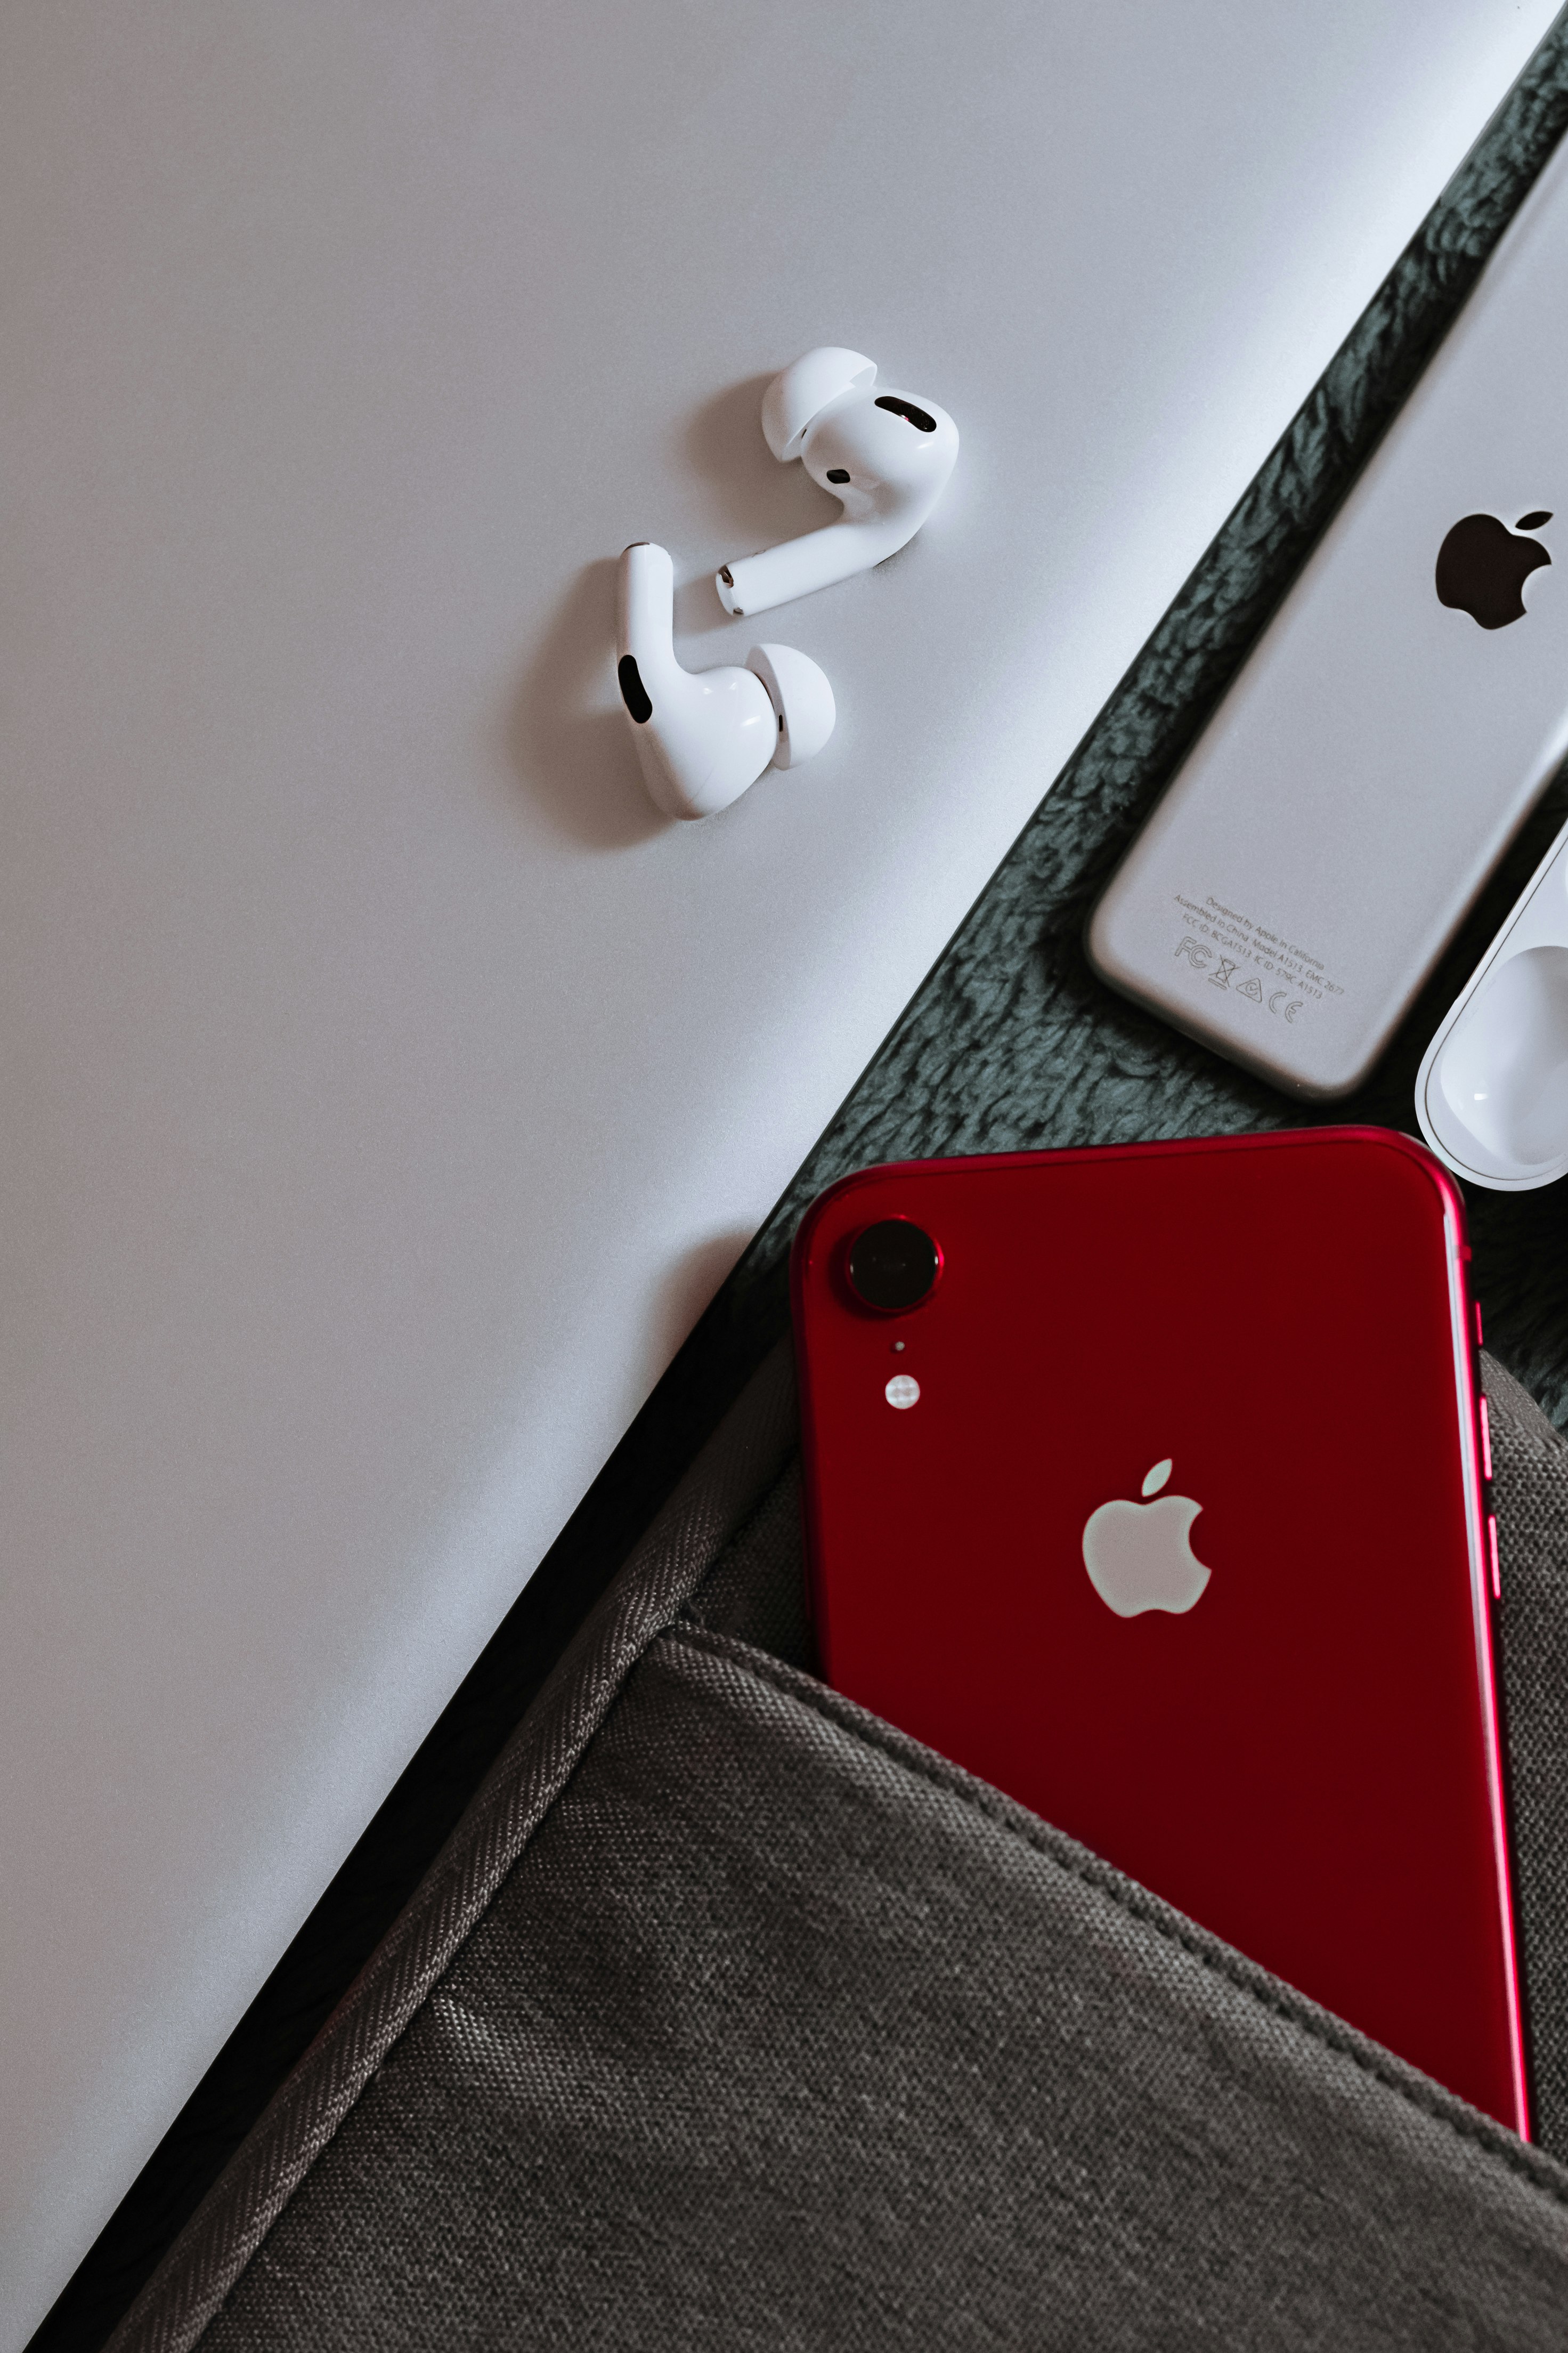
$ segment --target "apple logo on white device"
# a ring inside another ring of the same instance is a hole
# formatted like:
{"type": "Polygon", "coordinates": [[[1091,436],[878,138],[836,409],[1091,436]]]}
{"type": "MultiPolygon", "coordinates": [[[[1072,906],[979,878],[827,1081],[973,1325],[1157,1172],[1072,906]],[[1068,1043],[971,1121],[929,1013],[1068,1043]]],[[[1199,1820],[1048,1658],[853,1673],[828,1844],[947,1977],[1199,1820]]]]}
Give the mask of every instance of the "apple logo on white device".
{"type": "Polygon", "coordinates": [[[1191,1609],[1205,1591],[1212,1573],[1190,1550],[1190,1531],[1203,1506],[1186,1496],[1159,1493],[1172,1475],[1173,1461],[1168,1459],[1153,1465],[1142,1482],[1143,1503],[1121,1498],[1102,1504],[1089,1517],[1082,1533],[1082,1552],[1088,1574],[1100,1598],[1118,1616],[1130,1617],[1152,1609],[1180,1614],[1191,1609]]]}

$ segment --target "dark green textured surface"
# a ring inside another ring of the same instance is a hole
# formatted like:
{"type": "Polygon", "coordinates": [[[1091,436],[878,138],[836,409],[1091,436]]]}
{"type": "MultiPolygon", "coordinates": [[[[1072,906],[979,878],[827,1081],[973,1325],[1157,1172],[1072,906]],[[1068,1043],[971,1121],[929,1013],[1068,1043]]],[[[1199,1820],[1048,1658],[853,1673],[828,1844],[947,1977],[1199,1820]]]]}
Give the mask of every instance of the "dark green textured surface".
{"type": "MultiPolygon", "coordinates": [[[[1089,908],[1447,327],[1568,119],[1568,30],[1560,24],[1412,243],[868,1070],[695,1333],[682,1377],[699,1384],[720,1365],[728,1382],[784,1326],[786,1250],[803,1208],[827,1182],[856,1166],[902,1157],[1055,1147],[1308,1124],[1369,1122],[1415,1132],[1414,1080],[1425,1045],[1568,807],[1568,783],[1552,786],[1367,1088],[1334,1106],[1303,1108],[1109,992],[1088,970],[1080,938],[1089,908]]],[[[1489,1344],[1560,1425],[1568,1422],[1568,1257],[1563,1250],[1568,1192],[1562,1183],[1528,1195],[1468,1194],[1471,1235],[1489,1344]]]]}

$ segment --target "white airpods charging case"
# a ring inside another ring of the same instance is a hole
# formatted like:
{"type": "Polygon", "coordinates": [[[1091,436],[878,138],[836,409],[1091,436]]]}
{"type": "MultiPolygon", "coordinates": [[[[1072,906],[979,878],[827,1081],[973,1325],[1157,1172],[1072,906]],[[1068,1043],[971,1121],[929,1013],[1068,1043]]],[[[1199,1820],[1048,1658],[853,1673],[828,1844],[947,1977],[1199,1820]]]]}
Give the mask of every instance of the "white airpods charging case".
{"type": "Polygon", "coordinates": [[[1415,1104],[1423,1136],[1439,1157],[1463,1179],[1496,1190],[1532,1190],[1568,1174],[1568,831],[1564,826],[1432,1040],[1420,1065],[1415,1104]]]}

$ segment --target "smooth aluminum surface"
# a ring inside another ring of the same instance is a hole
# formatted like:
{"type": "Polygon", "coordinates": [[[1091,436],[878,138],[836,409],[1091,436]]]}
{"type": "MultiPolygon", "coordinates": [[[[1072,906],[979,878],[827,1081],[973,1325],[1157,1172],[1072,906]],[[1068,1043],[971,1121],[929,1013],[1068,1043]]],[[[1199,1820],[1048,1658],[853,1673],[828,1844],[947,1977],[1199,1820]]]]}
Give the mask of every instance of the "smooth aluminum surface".
{"type": "Polygon", "coordinates": [[[1460,318],[1100,901],[1089,927],[1089,957],[1104,979],[1203,1041],[1301,1098],[1337,1098],[1363,1082],[1568,745],[1568,454],[1561,388],[1568,369],[1568,152],[1559,151],[1492,259],[1460,318]],[[1510,623],[1454,605],[1455,526],[1479,515],[1526,577],[1510,623]]]}

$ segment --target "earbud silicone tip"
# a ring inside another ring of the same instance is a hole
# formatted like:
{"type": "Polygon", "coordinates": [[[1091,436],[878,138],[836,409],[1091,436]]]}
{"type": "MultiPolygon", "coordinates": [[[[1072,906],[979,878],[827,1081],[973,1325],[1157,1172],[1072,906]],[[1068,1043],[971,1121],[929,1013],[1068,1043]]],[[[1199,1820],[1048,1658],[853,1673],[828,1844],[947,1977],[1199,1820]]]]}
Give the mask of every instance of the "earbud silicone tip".
{"type": "Polygon", "coordinates": [[[796,649],[778,643],[752,648],[745,664],[764,684],[780,723],[778,744],[772,765],[783,770],[799,765],[819,753],[831,736],[836,722],[836,704],[831,684],[818,664],[796,649]]]}
{"type": "Polygon", "coordinates": [[[805,353],[773,379],[764,392],[762,409],[763,431],[774,458],[785,462],[798,456],[807,430],[819,414],[843,395],[869,386],[877,379],[877,364],[863,354],[842,347],[819,347],[805,353]]]}

